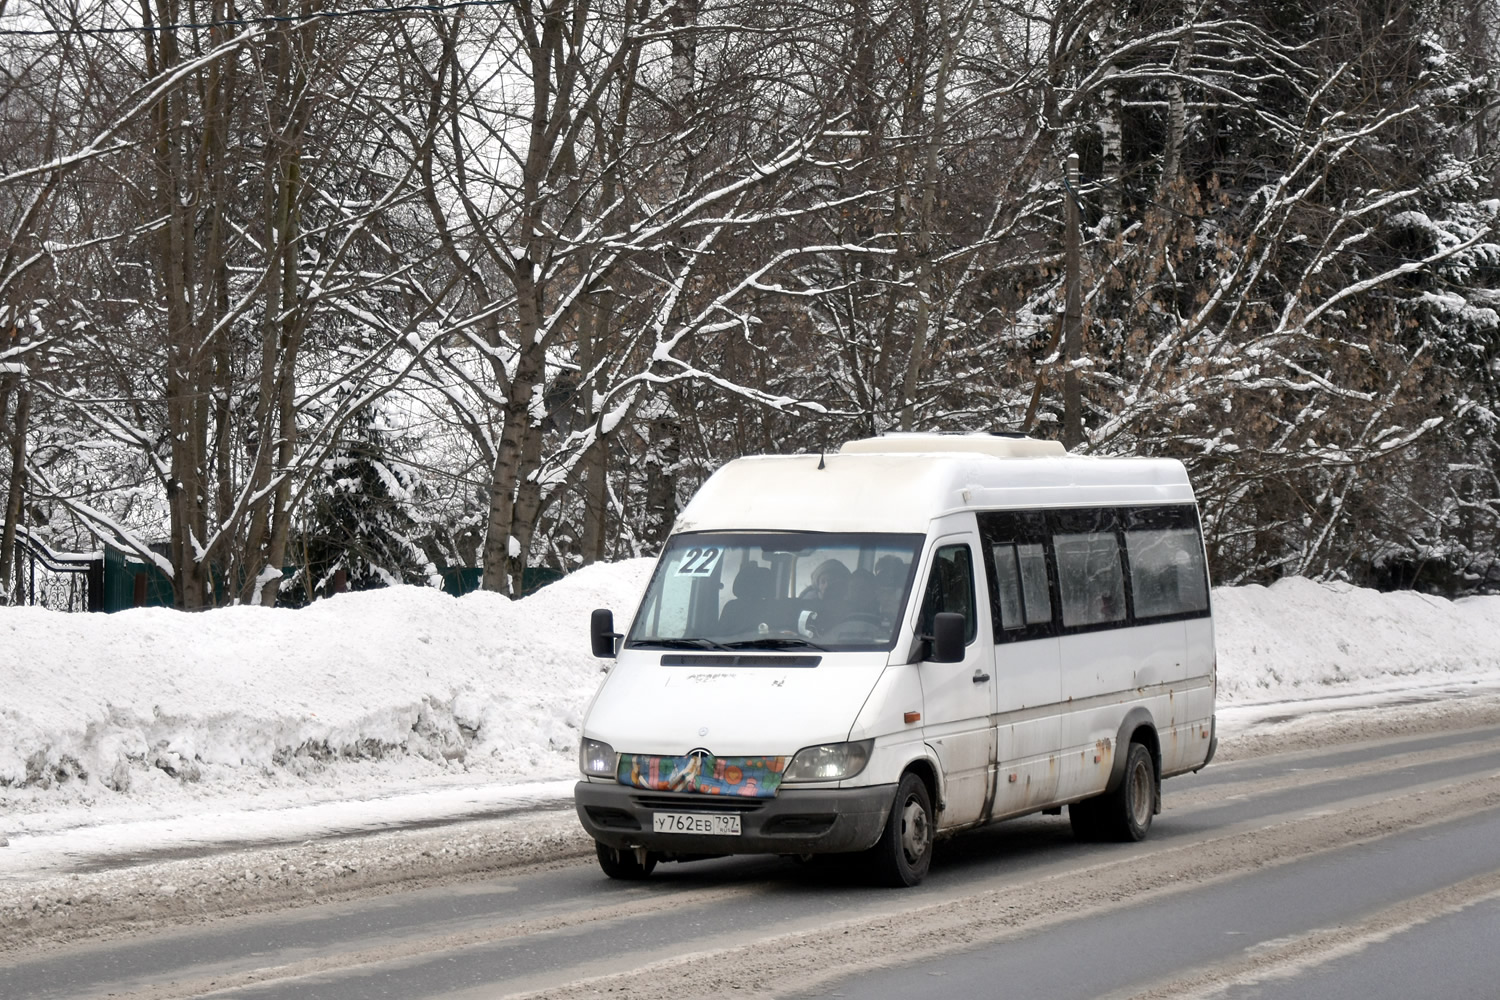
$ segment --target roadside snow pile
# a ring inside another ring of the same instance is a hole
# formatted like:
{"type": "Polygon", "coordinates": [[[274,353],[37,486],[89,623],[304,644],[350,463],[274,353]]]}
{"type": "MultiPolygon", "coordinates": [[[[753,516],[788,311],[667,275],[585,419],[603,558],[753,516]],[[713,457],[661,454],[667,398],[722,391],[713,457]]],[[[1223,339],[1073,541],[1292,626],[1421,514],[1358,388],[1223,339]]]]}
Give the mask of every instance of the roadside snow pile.
{"type": "Polygon", "coordinates": [[[16,791],[88,787],[147,795],[157,783],[232,784],[319,772],[339,760],[418,758],[424,769],[473,770],[488,781],[554,778],[573,770],[582,711],[598,684],[601,666],[590,654],[586,623],[593,607],[615,607],[625,625],[646,583],[650,560],[587,567],[517,603],[485,592],[456,599],[431,588],[403,587],[339,596],[299,611],[240,606],[191,616],[165,609],[141,609],[110,615],[64,614],[33,608],[0,608],[0,809],[17,806],[16,791]]]}
{"type": "MultiPolygon", "coordinates": [[[[637,560],[584,569],[518,603],[482,592],[456,600],[432,589],[399,588],[341,596],[300,611],[234,608],[193,615],[152,608],[107,616],[0,607],[0,814],[132,804],[134,809],[218,796],[349,800],[438,785],[553,781],[572,777],[582,712],[602,675],[588,648],[587,615],[594,607],[612,607],[622,628],[643,590],[653,563],[637,560]]],[[[1457,681],[1500,681],[1500,597],[1452,602],[1411,593],[1386,594],[1293,578],[1270,587],[1220,588],[1215,593],[1221,705],[1229,705],[1408,688],[1457,681]]]]}
{"type": "Polygon", "coordinates": [[[1220,704],[1229,704],[1298,699],[1405,688],[1454,681],[1500,681],[1500,597],[1477,597],[1452,601],[1413,592],[1384,593],[1337,583],[1319,583],[1303,578],[1287,578],[1268,587],[1254,586],[1215,589],[1214,606],[1220,704]]]}

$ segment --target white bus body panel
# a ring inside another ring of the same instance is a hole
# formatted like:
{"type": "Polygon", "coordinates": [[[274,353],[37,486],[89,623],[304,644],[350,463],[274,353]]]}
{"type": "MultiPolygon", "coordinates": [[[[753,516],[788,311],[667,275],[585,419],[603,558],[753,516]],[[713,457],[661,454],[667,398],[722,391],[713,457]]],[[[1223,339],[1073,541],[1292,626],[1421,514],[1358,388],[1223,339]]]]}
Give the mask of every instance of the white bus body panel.
{"type": "Polygon", "coordinates": [[[1201,767],[1211,754],[1215,683],[1211,616],[1000,643],[992,631],[989,579],[975,512],[1038,511],[1196,504],[1183,466],[1174,460],[1078,458],[1034,442],[954,444],[954,439],[914,435],[847,444],[839,454],[738,458],[711,475],[675,522],[674,534],[709,531],[883,532],[925,535],[896,643],[889,654],[823,652],[816,668],[662,666],[663,650],[622,650],[588,711],[583,733],[624,753],[681,755],[702,747],[718,755],[790,755],[807,746],[873,738],[875,753],[860,776],[825,787],[892,785],[913,763],[926,762],[934,771],[939,830],[951,831],[1083,799],[1104,791],[1131,734],[1120,729],[1132,712],[1142,708],[1159,741],[1161,777],[1201,767]],[[956,542],[971,545],[979,612],[977,635],[960,664],[911,663],[926,576],[938,547],[956,542]]]}
{"type": "MultiPolygon", "coordinates": [[[[988,623],[981,614],[975,641],[967,646],[962,661],[951,663],[922,662],[914,665],[920,680],[922,696],[921,719],[923,737],[939,763],[945,787],[938,825],[965,825],[977,822],[987,815],[993,792],[996,755],[996,732],[992,721],[996,687],[988,623]]],[[[966,544],[977,552],[978,538],[972,530],[964,533],[943,533],[929,540],[915,579],[924,581],[931,571],[933,553],[945,545],[966,544]]],[[[913,628],[920,602],[915,599],[909,602],[908,628],[913,628]]],[[[941,522],[938,530],[961,526],[965,519],[950,517],[941,522]]]]}
{"type": "Polygon", "coordinates": [[[722,756],[789,756],[803,747],[844,741],[886,665],[885,654],[825,653],[818,667],[661,666],[661,650],[622,650],[587,716],[587,734],[625,752],[658,755],[683,755],[702,747],[722,756]]]}

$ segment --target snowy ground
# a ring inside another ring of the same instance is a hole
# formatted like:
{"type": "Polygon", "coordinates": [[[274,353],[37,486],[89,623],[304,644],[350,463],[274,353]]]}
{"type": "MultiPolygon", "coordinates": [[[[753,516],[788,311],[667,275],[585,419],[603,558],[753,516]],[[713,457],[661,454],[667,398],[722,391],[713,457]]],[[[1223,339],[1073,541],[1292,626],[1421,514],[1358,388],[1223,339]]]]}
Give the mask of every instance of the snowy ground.
{"type": "MultiPolygon", "coordinates": [[[[609,606],[624,620],[644,587],[651,562],[640,560],[585,569],[519,603],[480,593],[455,600],[431,589],[405,588],[342,596],[301,611],[237,608],[196,615],[146,609],[107,616],[61,614],[26,608],[0,608],[0,842],[0,883],[24,881],[121,859],[308,839],[455,819],[552,814],[566,820],[581,715],[601,673],[587,649],[588,611],[609,606]]],[[[1231,734],[1296,715],[1371,704],[1500,691],[1500,597],[1458,601],[1288,580],[1274,586],[1215,590],[1221,733],[1231,734]]]]}

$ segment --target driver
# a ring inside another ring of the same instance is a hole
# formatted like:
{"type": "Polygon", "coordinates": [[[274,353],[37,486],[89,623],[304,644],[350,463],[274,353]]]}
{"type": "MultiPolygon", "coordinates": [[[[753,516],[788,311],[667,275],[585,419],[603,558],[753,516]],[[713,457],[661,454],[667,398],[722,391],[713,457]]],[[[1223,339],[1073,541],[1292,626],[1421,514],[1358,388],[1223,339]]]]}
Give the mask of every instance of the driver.
{"type": "Polygon", "coordinates": [[[826,632],[847,615],[851,574],[846,565],[835,557],[826,560],[814,570],[811,585],[800,595],[805,599],[818,601],[818,606],[807,620],[808,629],[813,633],[826,632]]]}
{"type": "Polygon", "coordinates": [[[846,596],[850,572],[844,563],[836,558],[828,558],[813,571],[811,583],[799,596],[803,599],[821,600],[825,606],[831,602],[841,602],[846,596]]]}

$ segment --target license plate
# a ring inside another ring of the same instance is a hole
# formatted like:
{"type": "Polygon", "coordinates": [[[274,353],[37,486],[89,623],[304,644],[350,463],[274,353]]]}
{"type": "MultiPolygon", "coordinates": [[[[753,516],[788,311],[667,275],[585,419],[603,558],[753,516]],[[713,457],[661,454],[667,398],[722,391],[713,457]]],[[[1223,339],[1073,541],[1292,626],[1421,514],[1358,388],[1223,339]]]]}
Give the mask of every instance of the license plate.
{"type": "Polygon", "coordinates": [[[653,832],[660,833],[724,835],[741,835],[740,816],[735,814],[720,814],[656,812],[653,815],[653,832]]]}

